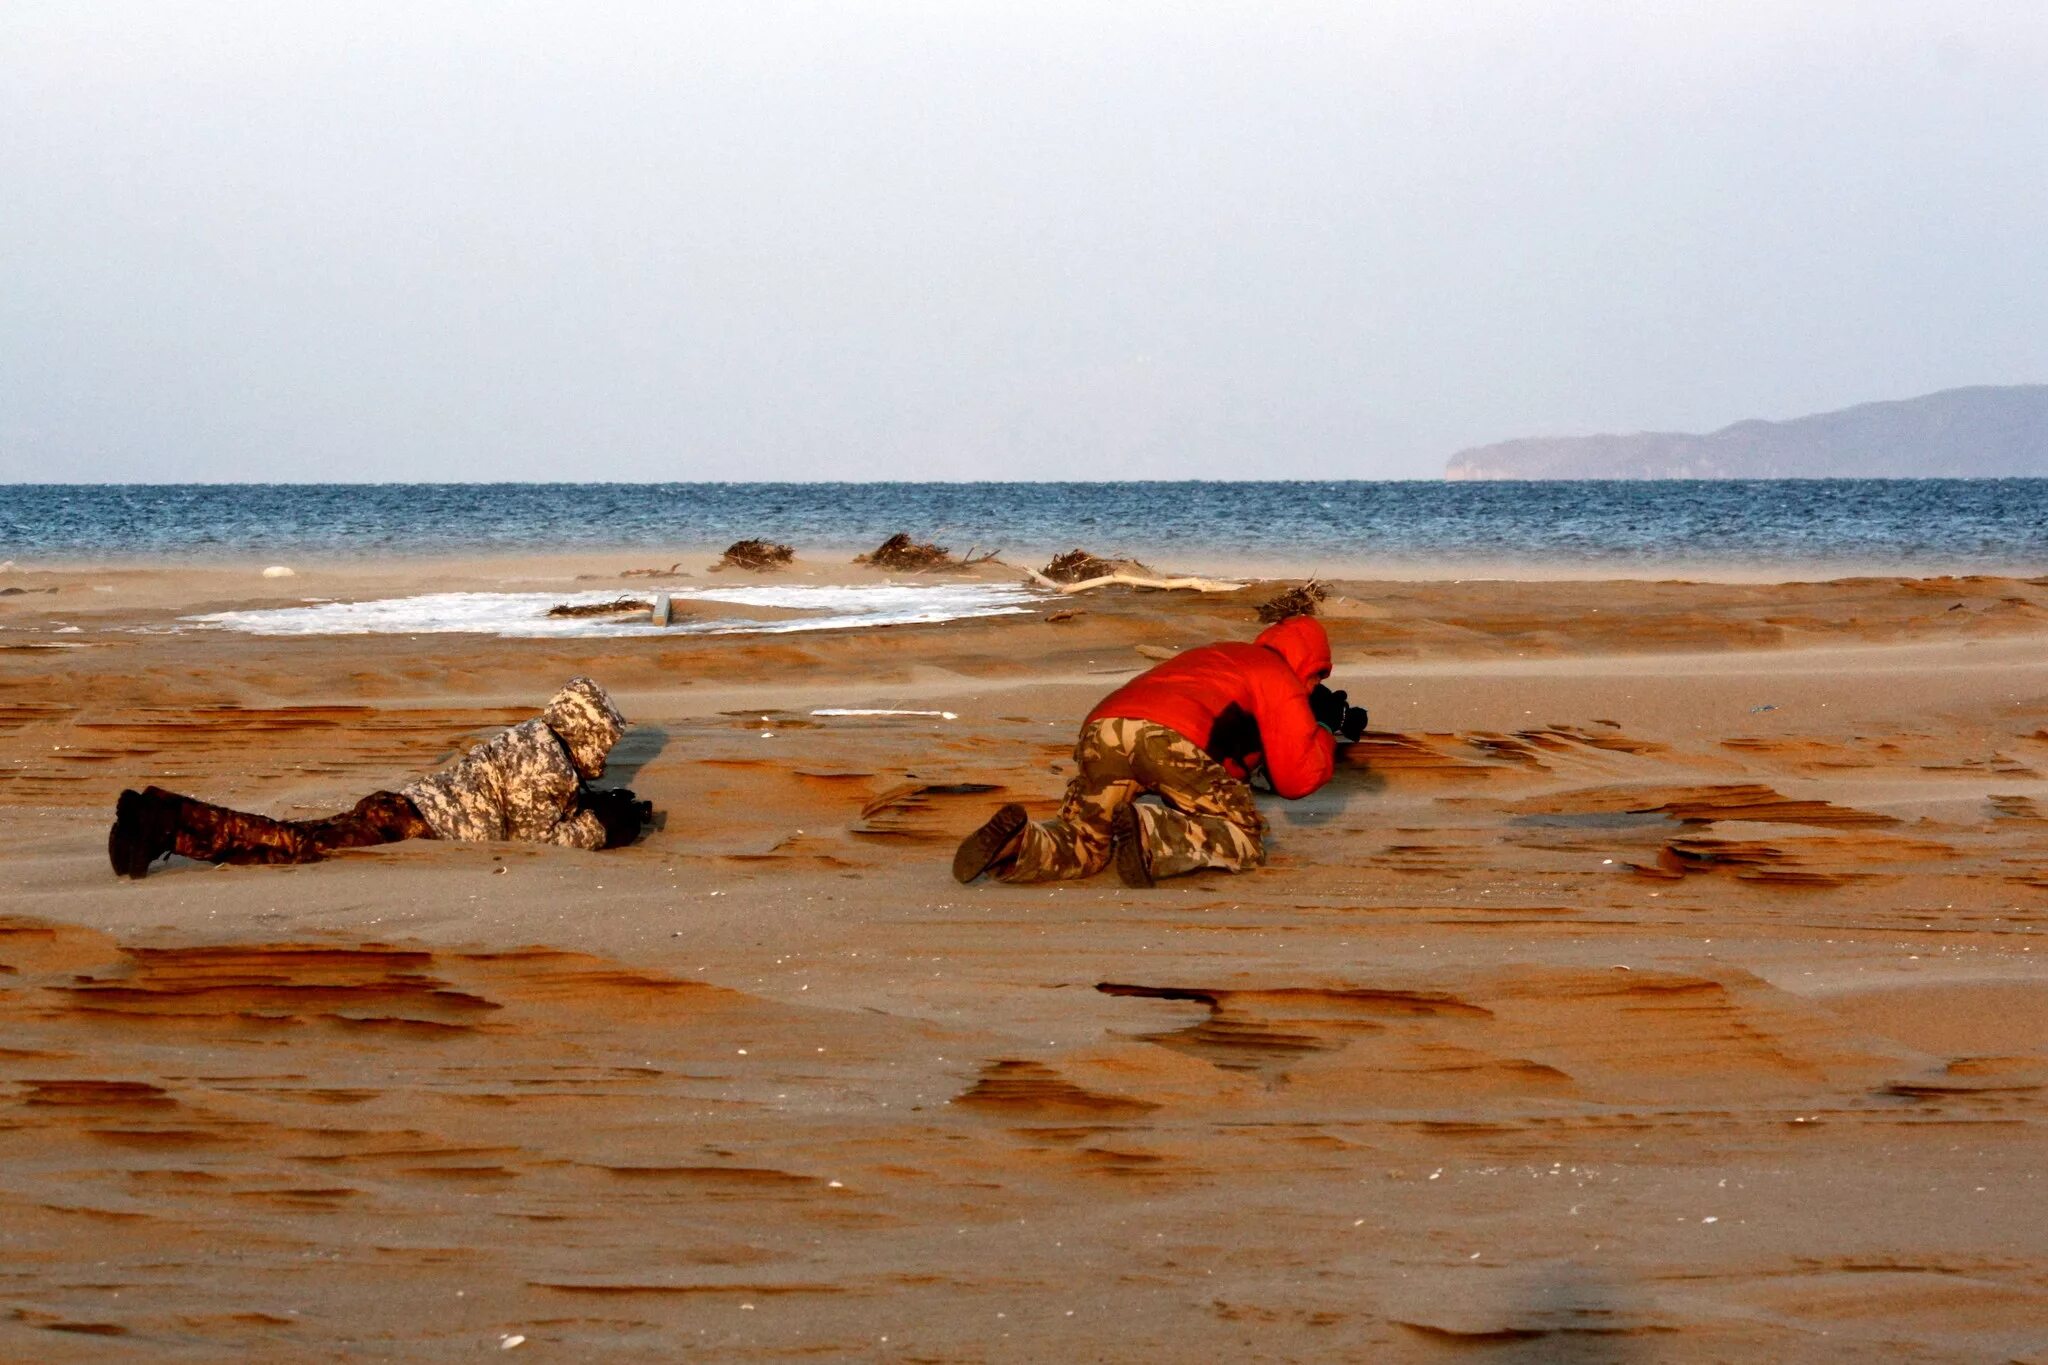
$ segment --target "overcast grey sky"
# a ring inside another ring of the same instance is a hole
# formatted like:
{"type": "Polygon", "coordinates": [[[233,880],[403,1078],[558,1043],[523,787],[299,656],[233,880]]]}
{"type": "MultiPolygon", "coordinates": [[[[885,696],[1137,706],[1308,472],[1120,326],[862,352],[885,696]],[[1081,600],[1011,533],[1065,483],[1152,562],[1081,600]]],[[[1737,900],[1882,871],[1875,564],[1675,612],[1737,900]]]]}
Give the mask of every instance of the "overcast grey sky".
{"type": "Polygon", "coordinates": [[[1459,447],[1519,435],[1710,427],[1970,384],[2048,381],[2048,7],[2037,0],[1273,3],[404,4],[7,2],[0,6],[0,480],[1435,477],[1459,447]]]}

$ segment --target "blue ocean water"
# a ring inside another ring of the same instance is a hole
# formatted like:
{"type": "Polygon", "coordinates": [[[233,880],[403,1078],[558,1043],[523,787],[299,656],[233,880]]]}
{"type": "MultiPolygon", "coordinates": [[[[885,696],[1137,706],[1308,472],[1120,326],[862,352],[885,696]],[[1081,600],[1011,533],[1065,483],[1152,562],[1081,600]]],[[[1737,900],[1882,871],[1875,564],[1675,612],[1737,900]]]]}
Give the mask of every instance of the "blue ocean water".
{"type": "Polygon", "coordinates": [[[621,547],[702,547],[754,535],[792,543],[801,552],[871,547],[893,532],[1021,556],[1075,547],[1184,564],[1206,552],[1245,560],[1404,564],[1503,563],[1614,568],[1667,565],[1881,565],[1930,571],[1966,568],[2048,571],[2048,479],[1899,480],[1436,482],[312,485],[0,485],[0,558],[19,561],[139,558],[362,557],[621,547]]]}

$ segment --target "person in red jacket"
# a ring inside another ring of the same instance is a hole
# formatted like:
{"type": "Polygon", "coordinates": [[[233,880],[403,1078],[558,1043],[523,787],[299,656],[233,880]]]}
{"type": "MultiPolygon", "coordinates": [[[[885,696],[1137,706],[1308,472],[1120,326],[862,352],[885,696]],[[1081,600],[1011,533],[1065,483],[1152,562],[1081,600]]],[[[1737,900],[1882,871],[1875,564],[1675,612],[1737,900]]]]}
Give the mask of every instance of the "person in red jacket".
{"type": "Polygon", "coordinates": [[[1074,755],[1079,769],[1054,820],[1032,823],[1022,805],[1007,804],[958,846],[953,873],[964,884],[988,872],[1009,883],[1090,877],[1115,860],[1121,880],[1132,887],[1205,868],[1244,871],[1263,865],[1265,825],[1246,779],[1261,767],[1276,794],[1292,799],[1308,796],[1331,778],[1337,730],[1356,739],[1366,715],[1321,685],[1332,667],[1328,636],[1312,617],[1292,617],[1266,629],[1252,644],[1218,643],[1189,650],[1133,679],[1098,704],[1084,721],[1074,755]],[[1163,805],[1136,801],[1146,791],[1160,796],[1163,805]]]}

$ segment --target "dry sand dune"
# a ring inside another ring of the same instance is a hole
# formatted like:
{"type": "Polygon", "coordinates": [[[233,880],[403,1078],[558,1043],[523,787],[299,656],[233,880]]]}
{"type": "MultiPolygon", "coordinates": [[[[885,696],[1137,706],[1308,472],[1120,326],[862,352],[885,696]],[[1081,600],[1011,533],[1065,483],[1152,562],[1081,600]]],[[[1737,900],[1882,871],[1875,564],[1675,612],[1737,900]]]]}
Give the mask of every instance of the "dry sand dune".
{"type": "Polygon", "coordinates": [[[437,636],[305,640],[158,632],[178,614],[288,596],[489,584],[491,572],[585,587],[598,563],[309,573],[286,590],[213,570],[13,575],[0,622],[0,1359],[443,1357],[502,1347],[557,1358],[1252,1359],[2048,1361],[2048,581],[1987,578],[1783,583],[1340,583],[1329,616],[1340,673],[1376,726],[1322,793],[1271,811],[1273,865],[1131,893],[1110,880],[1030,889],[952,884],[950,846],[1002,799],[1052,809],[1087,702],[1164,651],[1253,630],[1260,595],[1090,594],[1029,615],[830,635],[532,641],[437,636]],[[107,872],[103,838],[114,792],[145,780],[286,815],[328,810],[455,753],[582,671],[613,686],[635,724],[618,763],[666,818],[639,846],[609,854],[418,843],[294,869],[170,866],[135,884],[107,872]],[[959,718],[811,716],[828,706],[950,709],[959,718]]]}

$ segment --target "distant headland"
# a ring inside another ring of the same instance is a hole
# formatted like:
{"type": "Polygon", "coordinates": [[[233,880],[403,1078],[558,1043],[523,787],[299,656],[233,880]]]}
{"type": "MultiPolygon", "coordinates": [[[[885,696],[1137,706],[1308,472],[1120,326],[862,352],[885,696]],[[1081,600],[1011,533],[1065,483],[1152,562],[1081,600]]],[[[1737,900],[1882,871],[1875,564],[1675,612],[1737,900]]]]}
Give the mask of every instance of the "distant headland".
{"type": "Polygon", "coordinates": [[[1650,433],[1521,438],[1463,450],[1449,459],[1449,480],[2010,477],[2048,476],[2048,384],[1955,388],[1911,399],[1868,403],[1836,411],[1781,421],[1745,420],[1708,434],[1650,433]]]}

